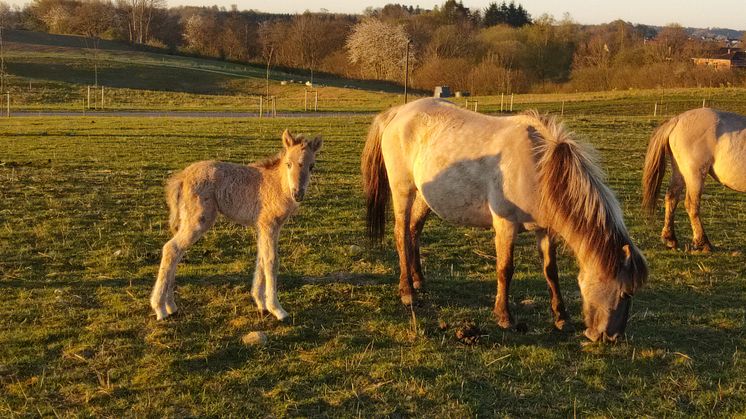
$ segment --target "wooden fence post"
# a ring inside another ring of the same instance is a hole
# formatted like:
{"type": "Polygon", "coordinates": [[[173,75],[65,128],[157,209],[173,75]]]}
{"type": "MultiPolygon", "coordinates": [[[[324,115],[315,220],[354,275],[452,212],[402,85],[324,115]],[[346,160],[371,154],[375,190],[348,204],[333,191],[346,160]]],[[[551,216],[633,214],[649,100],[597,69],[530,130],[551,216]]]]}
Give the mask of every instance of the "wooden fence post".
{"type": "Polygon", "coordinates": [[[263,98],[261,95],[259,98],[259,118],[262,118],[263,116],[263,98]]]}
{"type": "Polygon", "coordinates": [[[318,92],[317,90],[313,93],[315,93],[314,112],[316,112],[318,111],[318,92]]]}
{"type": "Polygon", "coordinates": [[[514,94],[515,93],[511,93],[510,110],[510,112],[513,112],[514,94]]]}

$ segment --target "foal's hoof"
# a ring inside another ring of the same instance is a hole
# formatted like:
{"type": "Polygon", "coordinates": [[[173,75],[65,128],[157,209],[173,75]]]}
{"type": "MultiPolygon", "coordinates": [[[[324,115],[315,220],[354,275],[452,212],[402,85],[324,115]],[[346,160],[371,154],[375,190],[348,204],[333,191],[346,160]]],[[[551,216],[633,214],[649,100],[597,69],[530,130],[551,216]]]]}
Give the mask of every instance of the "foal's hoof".
{"type": "Polygon", "coordinates": [[[159,307],[157,308],[153,308],[154,312],[155,312],[157,321],[161,321],[165,319],[170,315],[165,308],[159,307]]]}

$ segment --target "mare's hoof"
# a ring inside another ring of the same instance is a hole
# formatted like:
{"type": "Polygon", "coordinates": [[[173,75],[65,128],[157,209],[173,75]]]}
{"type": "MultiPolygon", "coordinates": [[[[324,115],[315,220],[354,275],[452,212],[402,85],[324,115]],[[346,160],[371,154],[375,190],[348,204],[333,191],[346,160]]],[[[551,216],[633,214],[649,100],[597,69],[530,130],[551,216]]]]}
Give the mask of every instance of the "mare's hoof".
{"type": "Polygon", "coordinates": [[[669,249],[676,250],[678,247],[678,242],[675,238],[671,239],[671,238],[662,237],[662,241],[665,246],[669,249]]]}
{"type": "Polygon", "coordinates": [[[708,253],[712,252],[713,249],[711,244],[707,242],[702,244],[692,243],[686,247],[686,251],[693,253],[708,253]]]}
{"type": "Polygon", "coordinates": [[[515,324],[512,319],[506,318],[502,318],[502,319],[498,317],[497,323],[500,328],[508,330],[508,329],[512,329],[515,325],[515,324]]]}
{"type": "Polygon", "coordinates": [[[401,295],[400,297],[401,301],[404,305],[411,306],[413,303],[413,297],[410,293],[410,295],[401,295]]]}
{"type": "Polygon", "coordinates": [[[422,282],[418,281],[414,282],[413,283],[413,288],[417,290],[420,290],[422,287],[422,282]]]}
{"type": "Polygon", "coordinates": [[[562,319],[564,320],[559,320],[555,321],[554,326],[557,331],[565,333],[570,333],[575,331],[575,328],[568,319],[562,319]]]}

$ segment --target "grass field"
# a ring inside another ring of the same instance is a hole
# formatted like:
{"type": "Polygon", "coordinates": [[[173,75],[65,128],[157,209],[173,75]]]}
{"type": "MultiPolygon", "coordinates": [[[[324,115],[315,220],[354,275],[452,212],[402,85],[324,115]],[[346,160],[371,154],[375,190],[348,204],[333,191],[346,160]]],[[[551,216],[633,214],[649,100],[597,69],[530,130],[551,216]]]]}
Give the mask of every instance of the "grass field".
{"type": "MultiPolygon", "coordinates": [[[[626,343],[584,345],[575,262],[565,250],[560,258],[561,282],[578,333],[553,333],[546,287],[530,234],[520,238],[511,303],[514,314],[529,326],[526,334],[498,329],[491,316],[495,287],[491,232],[450,226],[432,217],[425,229],[423,254],[428,291],[413,316],[397,302],[395,256],[390,234],[383,247],[370,247],[365,237],[358,165],[369,117],[301,119],[10,118],[0,128],[0,416],[371,416],[465,417],[470,416],[729,416],[746,414],[746,255],[746,202],[743,197],[710,182],[705,193],[702,217],[717,251],[709,256],[665,251],[658,239],[662,216],[648,222],[638,210],[640,170],[648,136],[659,121],[645,117],[568,117],[569,126],[600,149],[611,186],[620,198],[631,233],[650,261],[651,275],[648,286],[635,297],[626,343]],[[147,303],[162,247],[168,236],[162,186],[168,174],[198,159],[251,162],[280,148],[279,134],[283,128],[326,136],[308,198],[281,234],[280,300],[293,317],[290,325],[257,314],[249,294],[255,251],[252,233],[222,221],[190,250],[177,273],[179,315],[158,324],[147,303]],[[473,320],[486,334],[475,347],[456,343],[453,327],[441,332],[439,319],[451,325],[473,320]],[[265,347],[245,347],[240,336],[252,330],[265,330],[269,340],[265,347]]],[[[682,209],[677,218],[681,243],[692,237],[682,209]]]]}

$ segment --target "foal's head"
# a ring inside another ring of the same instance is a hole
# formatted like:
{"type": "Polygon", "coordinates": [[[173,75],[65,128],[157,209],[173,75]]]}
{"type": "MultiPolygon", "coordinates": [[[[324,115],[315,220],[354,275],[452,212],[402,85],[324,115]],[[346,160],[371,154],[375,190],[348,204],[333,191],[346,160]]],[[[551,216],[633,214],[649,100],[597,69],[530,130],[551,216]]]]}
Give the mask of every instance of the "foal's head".
{"type": "Polygon", "coordinates": [[[298,202],[302,201],[310,178],[310,174],[314,167],[317,153],[321,147],[322,143],[321,137],[317,137],[309,141],[301,136],[293,137],[289,131],[285,130],[282,136],[283,145],[285,149],[283,154],[280,169],[282,170],[290,192],[294,200],[298,202]]]}
{"type": "Polygon", "coordinates": [[[624,334],[628,319],[632,297],[636,289],[640,287],[647,277],[648,273],[645,259],[634,245],[628,244],[622,247],[619,256],[620,264],[615,276],[610,276],[603,273],[605,269],[594,267],[582,269],[578,278],[583,301],[583,310],[586,326],[585,335],[593,341],[602,340],[615,341],[624,334]]]}

